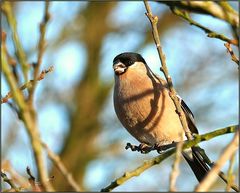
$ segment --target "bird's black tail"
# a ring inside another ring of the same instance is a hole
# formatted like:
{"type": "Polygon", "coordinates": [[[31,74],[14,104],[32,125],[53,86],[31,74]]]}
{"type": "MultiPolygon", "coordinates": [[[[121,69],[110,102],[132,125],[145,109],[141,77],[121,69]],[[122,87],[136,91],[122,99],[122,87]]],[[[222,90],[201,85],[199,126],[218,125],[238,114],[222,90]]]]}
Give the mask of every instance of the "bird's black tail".
{"type": "MultiPolygon", "coordinates": [[[[203,149],[198,146],[195,146],[190,149],[186,150],[185,149],[182,153],[185,159],[188,163],[195,175],[199,182],[201,182],[206,175],[213,166],[214,165],[205,153],[203,149]]],[[[181,103],[181,106],[184,113],[185,114],[189,129],[194,134],[198,134],[198,131],[196,125],[195,126],[194,116],[190,109],[182,99],[182,98],[177,95],[181,103]]],[[[227,179],[223,172],[221,170],[218,175],[225,183],[227,183],[227,179]]],[[[239,192],[239,188],[235,185],[231,183],[231,188],[237,192],[239,192]]]]}
{"type": "Polygon", "coordinates": [[[191,150],[184,151],[183,154],[184,157],[188,163],[195,175],[199,182],[204,178],[210,169],[209,165],[208,165],[204,159],[201,154],[202,149],[198,146],[194,146],[196,147],[192,147],[191,150]]]}
{"type": "MultiPolygon", "coordinates": [[[[199,182],[201,182],[214,164],[215,163],[212,163],[205,153],[203,149],[198,146],[195,146],[190,149],[185,151],[182,153],[185,159],[188,163],[195,175],[199,182]]],[[[218,175],[225,183],[227,183],[227,179],[223,172],[221,170],[218,175]]],[[[237,192],[239,192],[239,188],[234,184],[231,184],[231,188],[237,192]]]]}

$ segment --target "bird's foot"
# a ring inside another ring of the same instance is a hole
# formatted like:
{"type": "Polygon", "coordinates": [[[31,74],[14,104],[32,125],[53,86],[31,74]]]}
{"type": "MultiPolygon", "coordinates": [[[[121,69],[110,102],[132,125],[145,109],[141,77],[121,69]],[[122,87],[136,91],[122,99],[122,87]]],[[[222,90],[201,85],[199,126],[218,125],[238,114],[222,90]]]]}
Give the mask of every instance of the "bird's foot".
{"type": "Polygon", "coordinates": [[[140,143],[138,147],[140,152],[145,154],[150,152],[152,150],[153,146],[147,145],[149,144],[141,143],[140,143]]]}
{"type": "Polygon", "coordinates": [[[138,146],[134,145],[130,144],[132,143],[127,143],[125,148],[126,150],[130,148],[132,151],[137,151],[138,146]]]}
{"type": "Polygon", "coordinates": [[[138,146],[136,145],[132,145],[131,143],[127,143],[126,147],[125,148],[125,149],[129,149],[129,148],[133,151],[137,151],[142,153],[144,154],[149,153],[152,149],[153,151],[153,147],[147,144],[143,143],[139,144],[138,146]]]}
{"type": "Polygon", "coordinates": [[[163,153],[167,150],[171,148],[176,147],[176,145],[177,143],[173,141],[172,143],[168,144],[157,143],[153,146],[149,145],[145,143],[141,143],[137,146],[138,145],[132,145],[131,143],[127,143],[125,149],[129,149],[129,148],[133,151],[137,151],[142,153],[143,154],[149,153],[150,151],[157,150],[157,151],[159,154],[163,153]]]}
{"type": "Polygon", "coordinates": [[[173,147],[176,147],[176,142],[173,141],[171,144],[162,145],[162,144],[157,143],[154,145],[154,149],[158,151],[157,152],[160,154],[163,153],[167,150],[173,147]]]}

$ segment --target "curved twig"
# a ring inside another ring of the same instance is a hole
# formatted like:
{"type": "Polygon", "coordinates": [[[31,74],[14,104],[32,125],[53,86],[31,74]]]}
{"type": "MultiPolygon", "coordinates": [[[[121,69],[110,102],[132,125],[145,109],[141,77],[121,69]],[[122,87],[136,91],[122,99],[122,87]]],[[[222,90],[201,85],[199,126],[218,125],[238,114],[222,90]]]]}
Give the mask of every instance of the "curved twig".
{"type": "Polygon", "coordinates": [[[152,32],[153,36],[157,49],[161,63],[161,68],[160,68],[164,75],[168,84],[169,90],[169,94],[174,103],[175,107],[184,130],[186,136],[188,140],[192,139],[192,135],[188,127],[188,125],[186,120],[184,117],[180,102],[177,97],[177,94],[173,86],[173,83],[168,71],[166,63],[166,59],[161,46],[160,39],[158,33],[157,22],[158,24],[158,18],[157,16],[153,16],[151,9],[147,1],[144,1],[145,7],[147,11],[147,13],[146,14],[151,24],[152,28],[152,32]]]}
{"type": "MultiPolygon", "coordinates": [[[[109,185],[101,190],[101,192],[107,192],[111,191],[115,188],[122,184],[131,178],[135,176],[138,176],[146,170],[153,166],[157,164],[159,164],[164,160],[176,152],[176,148],[174,148],[154,158],[144,162],[142,165],[135,169],[129,172],[126,172],[120,177],[114,181],[109,185]]],[[[186,141],[183,145],[182,149],[190,148],[190,147],[194,146],[199,143],[203,141],[206,141],[216,137],[222,135],[229,133],[233,133],[237,130],[237,126],[235,125],[233,126],[231,126],[221,129],[208,133],[201,135],[196,135],[196,138],[192,140],[186,141]]]]}
{"type": "Polygon", "coordinates": [[[226,162],[226,161],[230,159],[233,154],[235,153],[238,148],[239,144],[239,130],[237,130],[232,141],[230,142],[223,152],[218,160],[214,165],[213,167],[204,179],[196,186],[195,191],[198,192],[206,192],[213,183],[214,183],[218,176],[218,174],[220,170],[226,162]]]}

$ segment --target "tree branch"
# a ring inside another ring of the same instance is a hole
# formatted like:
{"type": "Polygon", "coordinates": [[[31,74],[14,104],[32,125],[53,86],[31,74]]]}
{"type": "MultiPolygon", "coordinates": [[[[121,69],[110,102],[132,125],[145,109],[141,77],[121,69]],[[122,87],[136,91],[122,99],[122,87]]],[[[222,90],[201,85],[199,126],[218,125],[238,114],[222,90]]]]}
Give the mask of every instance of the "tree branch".
{"type": "Polygon", "coordinates": [[[47,0],[45,4],[45,7],[44,16],[43,20],[40,25],[40,36],[38,46],[38,55],[37,62],[34,66],[34,74],[32,86],[29,91],[29,97],[28,99],[30,104],[34,103],[33,102],[33,98],[34,92],[36,88],[37,79],[38,73],[39,75],[40,65],[41,65],[44,52],[46,44],[45,37],[46,32],[46,28],[47,24],[50,19],[49,6],[49,1],[47,0]]]}
{"type": "Polygon", "coordinates": [[[235,55],[232,49],[230,44],[229,43],[225,43],[224,46],[228,49],[226,50],[230,53],[232,61],[234,61],[239,67],[239,60],[235,55]]]}
{"type": "Polygon", "coordinates": [[[239,26],[239,17],[237,12],[232,9],[229,9],[230,5],[229,4],[228,9],[223,10],[222,8],[218,3],[210,1],[161,1],[161,3],[163,3],[169,6],[176,6],[182,9],[183,9],[198,13],[207,14],[219,19],[223,20],[227,22],[233,26],[233,27],[238,28],[239,26]],[[226,12],[227,10],[227,14],[226,12]]]}
{"type": "Polygon", "coordinates": [[[230,159],[229,167],[227,173],[227,182],[226,191],[229,192],[231,187],[232,182],[234,181],[234,177],[235,177],[233,174],[233,167],[235,158],[235,154],[233,154],[230,159]]]}
{"type": "Polygon", "coordinates": [[[172,166],[172,171],[170,175],[170,182],[169,189],[172,193],[173,192],[177,190],[175,185],[176,183],[177,178],[180,172],[179,171],[179,166],[181,159],[181,154],[183,145],[183,141],[181,141],[177,143],[175,158],[175,160],[172,166]]]}
{"type": "Polygon", "coordinates": [[[55,154],[55,153],[51,151],[47,145],[48,144],[46,144],[42,142],[42,145],[46,150],[48,154],[48,156],[56,166],[65,178],[71,187],[77,192],[78,192],[82,191],[78,184],[77,183],[74,179],[71,173],[69,173],[67,169],[62,162],[59,156],[55,154]]]}
{"type": "MultiPolygon", "coordinates": [[[[153,166],[157,164],[159,164],[164,160],[174,154],[176,150],[176,148],[173,148],[154,158],[144,162],[142,165],[135,169],[129,172],[125,172],[122,176],[114,181],[109,185],[101,190],[101,192],[107,192],[111,191],[115,188],[122,184],[131,178],[135,176],[138,176],[146,170],[153,166]]],[[[201,142],[209,140],[218,136],[223,135],[228,133],[232,133],[236,132],[237,128],[237,125],[233,125],[235,126],[231,126],[224,128],[211,132],[201,135],[196,135],[196,137],[192,140],[185,141],[182,149],[186,149],[196,145],[201,142]]]]}
{"type": "Polygon", "coordinates": [[[29,176],[28,180],[30,184],[31,188],[32,191],[35,192],[42,192],[43,191],[42,188],[41,184],[39,184],[36,182],[36,178],[33,176],[29,167],[28,168],[27,166],[26,171],[29,176]]]}
{"type": "Polygon", "coordinates": [[[220,170],[223,166],[227,160],[229,160],[234,153],[235,153],[238,148],[239,144],[239,130],[237,129],[233,139],[225,149],[218,160],[214,165],[213,167],[207,175],[195,189],[195,191],[200,192],[208,191],[209,187],[214,183],[218,176],[218,174],[220,170]]]}
{"type": "Polygon", "coordinates": [[[29,66],[27,63],[26,56],[22,47],[22,45],[19,38],[17,30],[17,25],[16,20],[14,16],[14,14],[12,10],[11,3],[7,1],[4,1],[2,4],[1,9],[6,16],[7,20],[12,32],[12,37],[14,44],[15,49],[17,58],[18,58],[19,62],[21,65],[21,66],[25,81],[26,83],[28,80],[28,74],[29,66]]]}
{"type": "Polygon", "coordinates": [[[176,95],[178,95],[177,94],[173,86],[173,83],[168,71],[166,63],[166,59],[161,46],[160,39],[158,33],[157,25],[158,21],[158,17],[157,16],[153,16],[151,9],[147,1],[144,1],[145,7],[147,11],[147,13],[146,14],[151,24],[152,28],[152,32],[153,36],[157,49],[161,63],[162,67],[160,68],[164,75],[166,79],[169,89],[169,94],[174,103],[175,106],[184,131],[186,136],[188,140],[192,139],[192,136],[190,130],[189,130],[187,122],[183,114],[183,110],[182,110],[180,102],[176,95]]]}
{"type": "MultiPolygon", "coordinates": [[[[43,78],[44,80],[45,75],[48,73],[53,71],[53,66],[49,67],[47,70],[43,70],[37,78],[38,81],[42,80],[43,78]]],[[[13,97],[13,93],[10,91],[9,91],[6,96],[1,99],[1,104],[8,102],[9,99],[13,97]]],[[[19,88],[21,91],[27,88],[31,88],[33,85],[33,80],[32,80],[28,81],[28,82],[24,84],[19,88]]]]}
{"type": "MultiPolygon", "coordinates": [[[[233,9],[229,3],[230,2],[224,1],[219,1],[217,2],[222,9],[225,15],[225,17],[229,18],[227,20],[231,19],[230,18],[230,14],[232,14],[239,17],[239,13],[235,10],[233,9]]],[[[232,24],[229,22],[232,28],[233,33],[236,39],[239,39],[239,23],[238,25],[239,21],[239,19],[238,17],[237,24],[236,26],[232,24]]]]}
{"type": "Polygon", "coordinates": [[[3,181],[10,185],[11,189],[12,189],[16,192],[20,192],[21,189],[16,187],[16,186],[12,180],[13,179],[8,178],[6,174],[5,173],[1,171],[1,176],[3,180],[3,181]]]}
{"type": "Polygon", "coordinates": [[[51,185],[46,181],[48,178],[47,169],[46,169],[44,160],[42,152],[42,147],[40,141],[40,136],[39,131],[37,127],[36,121],[31,114],[28,106],[27,105],[23,95],[19,88],[18,89],[17,83],[12,72],[11,71],[9,66],[7,62],[6,51],[6,50],[3,45],[1,50],[2,62],[2,67],[3,73],[5,76],[8,84],[12,93],[14,99],[18,107],[19,111],[19,116],[20,118],[23,122],[30,138],[30,140],[32,147],[36,163],[37,170],[40,177],[41,184],[43,185],[44,190],[49,191],[53,191],[53,189],[51,185]]]}
{"type": "Polygon", "coordinates": [[[189,14],[185,11],[183,11],[179,9],[176,7],[170,7],[171,11],[176,15],[179,16],[185,20],[189,22],[190,25],[193,25],[201,29],[206,33],[207,33],[207,37],[214,38],[216,38],[237,46],[238,46],[238,40],[236,39],[230,39],[226,37],[222,34],[220,34],[211,30],[208,28],[198,23],[191,18],[189,14]]]}

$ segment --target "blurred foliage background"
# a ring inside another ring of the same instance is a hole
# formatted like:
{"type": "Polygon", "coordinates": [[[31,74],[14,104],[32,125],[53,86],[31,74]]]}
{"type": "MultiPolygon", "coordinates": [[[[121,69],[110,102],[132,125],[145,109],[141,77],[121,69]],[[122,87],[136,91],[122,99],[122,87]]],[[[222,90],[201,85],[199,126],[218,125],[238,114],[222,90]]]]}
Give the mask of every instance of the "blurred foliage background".
{"type": "MultiPolygon", "coordinates": [[[[126,132],[117,119],[113,108],[112,97],[113,80],[112,61],[117,54],[127,51],[140,52],[155,73],[162,75],[159,70],[160,62],[152,37],[150,24],[146,16],[143,2],[50,2],[50,11],[51,18],[46,33],[47,45],[44,55],[41,69],[46,69],[50,66],[54,65],[54,71],[38,84],[35,101],[41,137],[55,153],[59,154],[63,162],[83,189],[91,191],[98,191],[125,172],[134,169],[145,160],[158,154],[154,153],[145,155],[134,152],[127,151],[123,148],[127,142],[138,144],[136,140],[126,132]]],[[[232,61],[221,40],[208,38],[204,32],[176,16],[170,11],[168,6],[155,2],[151,2],[153,13],[159,15],[159,30],[163,48],[166,55],[168,67],[176,89],[192,110],[200,133],[204,133],[219,128],[238,123],[238,73],[237,66],[232,61]]],[[[2,104],[1,123],[2,169],[8,165],[19,174],[26,177],[25,170],[27,165],[36,173],[33,156],[26,131],[14,112],[6,104],[2,104]]],[[[29,63],[35,62],[37,57],[37,45],[39,34],[39,25],[42,19],[44,11],[44,2],[11,2],[17,22],[18,33],[29,63]]],[[[152,167],[137,178],[133,178],[114,190],[121,191],[167,191],[172,162],[172,157],[159,165],[152,167]]],[[[233,37],[231,27],[225,22],[207,15],[192,13],[193,19],[210,28],[229,37],[233,37]]],[[[218,158],[222,150],[234,136],[230,134],[216,138],[201,145],[213,161],[218,158]]],[[[192,172],[186,163],[182,160],[177,185],[178,190],[191,191],[197,182],[192,172]]],[[[54,176],[53,185],[59,190],[71,190],[65,180],[52,163],[48,161],[49,173],[54,176]]],[[[7,48],[10,55],[14,57],[15,53],[10,29],[3,14],[1,20],[2,29],[7,35],[7,48]]],[[[1,92],[4,97],[9,90],[4,76],[1,76],[1,92]]],[[[234,167],[237,182],[239,173],[238,166],[239,162],[237,158],[234,167]]],[[[220,180],[212,189],[216,191],[224,187],[220,180]]],[[[238,2],[229,2],[235,10],[238,10],[238,2]]],[[[222,170],[226,172],[228,164],[222,170]]],[[[233,47],[236,54],[239,52],[233,47]]]]}

